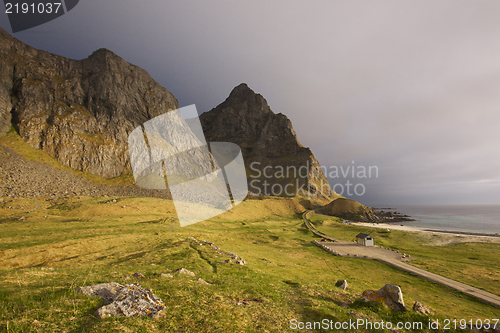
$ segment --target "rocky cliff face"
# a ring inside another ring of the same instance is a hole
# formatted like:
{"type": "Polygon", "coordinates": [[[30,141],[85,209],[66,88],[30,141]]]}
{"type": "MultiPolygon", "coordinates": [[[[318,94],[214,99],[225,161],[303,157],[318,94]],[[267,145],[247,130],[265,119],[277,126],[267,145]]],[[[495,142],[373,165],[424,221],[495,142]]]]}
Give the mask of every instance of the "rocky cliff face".
{"type": "MultiPolygon", "coordinates": [[[[106,177],[112,177],[132,172],[128,148],[128,136],[136,128],[151,119],[179,107],[176,99],[169,91],[154,81],[146,71],[127,62],[107,49],[100,49],[84,60],[72,60],[30,47],[12,37],[0,28],[0,135],[5,134],[12,124],[27,143],[35,148],[41,149],[57,159],[62,164],[78,170],[106,177]]],[[[331,200],[339,196],[330,188],[318,162],[309,148],[303,147],[298,141],[289,119],[283,114],[275,114],[262,96],[252,91],[245,83],[234,89],[226,101],[200,117],[207,141],[234,142],[242,147],[251,192],[266,195],[306,195],[331,200]]]]}
{"type": "Polygon", "coordinates": [[[298,140],[290,121],[283,113],[275,114],[270,108],[267,102],[262,95],[256,93],[245,84],[241,84],[235,88],[224,102],[208,112],[202,114],[200,118],[207,141],[226,141],[238,144],[242,149],[248,176],[249,190],[255,194],[274,195],[310,195],[316,198],[332,199],[339,196],[331,190],[318,162],[309,148],[304,147],[298,140]]]}
{"type": "Polygon", "coordinates": [[[4,134],[11,125],[11,121],[25,141],[33,147],[41,149],[58,159],[60,163],[75,169],[106,177],[112,177],[131,172],[128,150],[128,135],[132,130],[146,121],[168,111],[178,108],[178,102],[170,92],[152,79],[146,71],[127,62],[110,51],[105,49],[96,50],[89,58],[79,61],[69,59],[30,47],[12,37],[0,28],[0,135],[4,134]]]}

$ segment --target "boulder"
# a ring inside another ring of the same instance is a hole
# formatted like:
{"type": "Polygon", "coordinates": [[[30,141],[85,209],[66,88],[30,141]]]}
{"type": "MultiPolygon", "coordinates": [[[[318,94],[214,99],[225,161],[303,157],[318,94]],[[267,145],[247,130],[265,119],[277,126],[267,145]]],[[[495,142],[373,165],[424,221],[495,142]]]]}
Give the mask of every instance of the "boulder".
{"type": "Polygon", "coordinates": [[[202,284],[209,285],[211,284],[209,283],[204,280],[200,278],[198,278],[197,281],[198,282],[202,284]]]}
{"type": "Polygon", "coordinates": [[[174,271],[175,273],[187,275],[195,277],[195,273],[188,270],[184,268],[180,268],[174,271]]]}
{"type": "Polygon", "coordinates": [[[107,304],[111,303],[115,299],[118,294],[124,287],[124,286],[115,282],[108,283],[104,283],[91,286],[81,287],[76,287],[76,292],[81,293],[87,296],[98,296],[107,304]]]}
{"type": "Polygon", "coordinates": [[[431,314],[431,311],[421,303],[419,301],[415,301],[414,305],[413,306],[413,310],[418,313],[425,314],[423,315],[431,314]]]}
{"type": "Polygon", "coordinates": [[[406,311],[406,309],[403,298],[403,295],[400,287],[391,284],[387,284],[380,289],[376,291],[372,290],[365,290],[360,298],[365,301],[375,301],[384,302],[388,306],[394,311],[406,311]]]}
{"type": "Polygon", "coordinates": [[[164,277],[173,278],[173,275],[169,273],[161,273],[160,272],[159,277],[164,277]]]}
{"type": "Polygon", "coordinates": [[[349,289],[348,284],[346,280],[339,280],[336,282],[336,286],[341,289],[343,290],[347,290],[349,289]]]}
{"type": "Polygon", "coordinates": [[[153,318],[157,318],[165,308],[163,301],[148,289],[144,289],[138,284],[129,284],[124,286],[114,282],[84,287],[79,287],[75,290],[89,296],[99,296],[103,302],[108,303],[96,311],[94,315],[99,318],[116,317],[147,316],[153,318]]]}

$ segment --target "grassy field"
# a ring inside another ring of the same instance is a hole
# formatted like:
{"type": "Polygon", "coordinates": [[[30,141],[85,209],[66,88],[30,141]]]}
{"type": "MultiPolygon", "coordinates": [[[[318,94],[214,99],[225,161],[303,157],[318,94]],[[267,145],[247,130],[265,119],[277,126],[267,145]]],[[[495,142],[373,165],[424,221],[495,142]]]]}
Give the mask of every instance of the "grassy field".
{"type": "MultiPolygon", "coordinates": [[[[366,318],[373,321],[422,322],[427,325],[429,319],[458,319],[499,318],[500,310],[445,287],[418,278],[376,261],[335,257],[310,243],[315,237],[304,226],[300,213],[305,210],[298,199],[272,198],[246,201],[231,211],[207,221],[180,228],[172,201],[150,198],[117,198],[117,203],[106,203],[110,198],[80,197],[45,201],[40,199],[6,199],[0,206],[0,331],[9,332],[279,332],[290,331],[290,320],[308,322],[324,320],[345,321],[366,318]],[[102,304],[100,300],[75,293],[75,287],[113,281],[123,284],[137,282],[143,287],[152,289],[166,304],[165,314],[159,319],[141,318],[97,319],[92,315],[102,304]],[[386,282],[401,286],[408,308],[418,299],[435,312],[430,318],[412,312],[392,313],[384,306],[356,301],[365,289],[380,289],[386,282]],[[249,265],[243,266],[218,262],[226,258],[216,254],[209,246],[189,241],[187,237],[213,242],[223,250],[240,255],[249,265]],[[197,277],[160,278],[158,273],[169,273],[181,267],[194,271],[197,277]],[[334,286],[338,279],[348,279],[350,291],[342,291],[334,286]],[[212,284],[206,286],[195,281],[198,276],[212,284]],[[146,278],[138,279],[130,277],[140,271],[146,278]],[[254,301],[249,305],[237,305],[240,300],[254,301]]],[[[474,251],[465,258],[456,252],[456,245],[438,247],[427,245],[403,233],[392,232],[384,235],[381,229],[375,237],[386,246],[398,248],[417,257],[415,264],[451,277],[479,267],[494,275],[497,266],[488,267],[488,256],[499,247],[483,248],[484,244],[463,244],[465,252],[474,251]]],[[[314,216],[318,229],[344,239],[351,239],[360,230],[337,223],[334,219],[314,216]]],[[[474,285],[492,291],[496,287],[476,278],[474,285]]]]}

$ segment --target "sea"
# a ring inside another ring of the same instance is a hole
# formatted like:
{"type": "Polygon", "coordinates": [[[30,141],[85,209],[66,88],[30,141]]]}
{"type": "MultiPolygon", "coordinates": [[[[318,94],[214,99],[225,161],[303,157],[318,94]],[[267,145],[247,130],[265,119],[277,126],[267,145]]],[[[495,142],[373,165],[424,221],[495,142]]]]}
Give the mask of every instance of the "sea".
{"type": "Polygon", "coordinates": [[[500,204],[476,204],[472,205],[404,205],[392,207],[396,211],[408,215],[417,221],[397,223],[428,229],[436,229],[456,231],[494,234],[496,233],[500,234],[500,204]]]}

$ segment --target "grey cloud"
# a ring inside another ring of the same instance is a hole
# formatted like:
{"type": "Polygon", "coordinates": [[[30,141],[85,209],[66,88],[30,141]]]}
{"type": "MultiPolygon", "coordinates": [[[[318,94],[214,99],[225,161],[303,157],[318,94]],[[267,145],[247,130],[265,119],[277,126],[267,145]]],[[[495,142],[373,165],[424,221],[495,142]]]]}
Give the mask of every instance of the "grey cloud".
{"type": "MultiPolygon", "coordinates": [[[[97,48],[106,47],[133,63],[144,68],[179,99],[181,106],[197,103],[198,110],[206,111],[223,101],[234,86],[244,82],[266,98],[274,111],[286,114],[292,121],[301,143],[312,148],[319,161],[325,166],[338,165],[377,165],[380,170],[380,178],[365,180],[367,193],[357,200],[370,205],[400,203],[500,202],[500,158],[499,154],[500,92],[500,26],[498,1],[430,0],[277,1],[252,0],[240,1],[176,1],[86,0],[62,18],[15,36],[30,45],[73,58],[85,58],[97,48]]],[[[0,26],[10,30],[1,16],[0,26]]]]}

